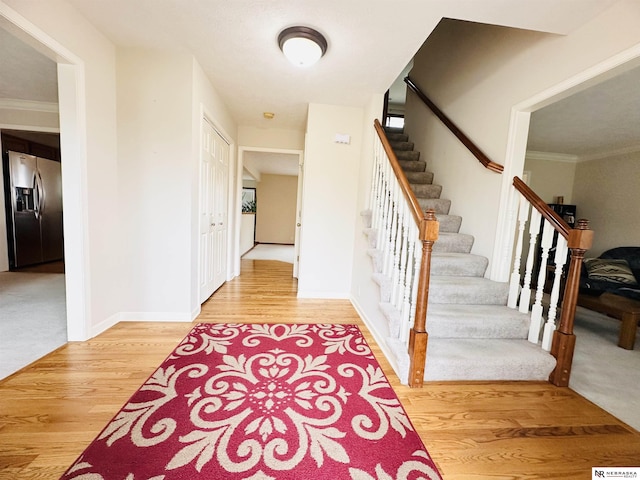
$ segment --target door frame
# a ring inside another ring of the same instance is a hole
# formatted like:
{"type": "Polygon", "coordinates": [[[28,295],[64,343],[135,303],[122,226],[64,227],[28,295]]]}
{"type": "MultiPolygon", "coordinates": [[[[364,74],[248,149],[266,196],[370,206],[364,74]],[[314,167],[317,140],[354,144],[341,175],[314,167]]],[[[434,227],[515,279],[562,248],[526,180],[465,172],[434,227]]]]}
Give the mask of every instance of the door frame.
{"type": "Polygon", "coordinates": [[[508,281],[511,266],[513,245],[513,233],[516,227],[517,215],[509,216],[509,210],[512,188],[512,178],[523,174],[531,113],[633,68],[640,66],[640,43],[611,57],[513,106],[511,112],[510,124],[500,196],[499,210],[491,268],[489,278],[496,281],[508,281]]]}
{"type": "Polygon", "coordinates": [[[67,340],[72,341],[83,341],[89,338],[92,332],[90,326],[91,317],[88,242],[89,235],[87,218],[88,197],[86,175],[87,170],[86,131],[85,68],[82,60],[51,37],[5,4],[0,3],[0,24],[16,37],[35,48],[57,64],[59,127],[62,156],[62,188],[65,212],[64,217],[64,236],[66,309],[67,313],[67,340]]]}
{"type": "MultiPolygon", "coordinates": [[[[297,155],[299,168],[298,178],[297,199],[296,223],[299,223],[303,206],[302,201],[302,185],[300,176],[303,171],[304,155],[304,151],[297,149],[283,149],[262,147],[240,146],[238,149],[238,154],[236,176],[237,181],[236,186],[236,204],[235,215],[236,223],[235,233],[234,253],[234,272],[235,276],[240,275],[241,256],[240,253],[240,230],[242,210],[241,205],[242,177],[244,166],[244,152],[253,152],[276,153],[293,155],[297,155]]],[[[299,264],[298,252],[300,251],[300,236],[299,232],[302,227],[296,227],[296,232],[294,242],[294,249],[296,253],[294,259],[294,277],[297,277],[297,267],[296,263],[299,264]]]]}

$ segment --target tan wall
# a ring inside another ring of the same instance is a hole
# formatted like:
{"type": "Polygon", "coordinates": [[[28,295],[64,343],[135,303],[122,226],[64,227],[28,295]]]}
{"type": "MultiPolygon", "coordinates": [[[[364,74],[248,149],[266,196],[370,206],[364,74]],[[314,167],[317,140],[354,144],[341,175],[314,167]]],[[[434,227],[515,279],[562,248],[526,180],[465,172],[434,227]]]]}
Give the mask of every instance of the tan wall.
{"type": "Polygon", "coordinates": [[[587,257],[594,257],[608,249],[620,246],[640,246],[640,211],[637,207],[640,201],[640,191],[637,186],[640,175],[640,152],[603,159],[578,163],[574,187],[574,201],[577,206],[579,218],[588,218],[594,233],[594,241],[592,249],[587,252],[587,257]]]}
{"type": "Polygon", "coordinates": [[[576,166],[576,162],[556,161],[532,158],[527,157],[525,161],[524,170],[530,172],[530,177],[529,186],[547,203],[555,203],[555,197],[564,196],[564,204],[573,204],[573,194],[576,166]]]}
{"type": "Polygon", "coordinates": [[[292,176],[262,174],[260,182],[257,183],[256,198],[257,207],[256,224],[256,242],[261,243],[294,244],[296,212],[298,176],[292,176]]]}

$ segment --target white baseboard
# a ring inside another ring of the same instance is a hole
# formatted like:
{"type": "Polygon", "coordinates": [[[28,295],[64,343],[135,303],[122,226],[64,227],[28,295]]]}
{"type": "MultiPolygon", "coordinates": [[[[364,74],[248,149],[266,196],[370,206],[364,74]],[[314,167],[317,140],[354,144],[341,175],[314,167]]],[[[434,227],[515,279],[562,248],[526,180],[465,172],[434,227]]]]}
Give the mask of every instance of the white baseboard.
{"type": "Polygon", "coordinates": [[[89,333],[87,340],[96,336],[104,332],[115,325],[120,322],[132,322],[136,321],[145,322],[190,322],[194,321],[201,311],[201,307],[199,305],[194,311],[189,314],[182,312],[119,312],[109,317],[98,324],[91,327],[89,333]]]}
{"type": "Polygon", "coordinates": [[[120,321],[139,321],[162,322],[191,322],[193,318],[191,313],[179,312],[121,312],[118,314],[120,321]]]}
{"type": "Polygon", "coordinates": [[[91,327],[88,333],[89,334],[87,340],[96,336],[102,333],[117,324],[120,320],[120,313],[115,313],[117,314],[112,315],[98,324],[91,327]]]}
{"type": "Polygon", "coordinates": [[[297,298],[310,299],[339,299],[350,300],[350,294],[343,292],[318,292],[298,291],[297,298]]]}
{"type": "Polygon", "coordinates": [[[384,338],[373,326],[373,324],[369,318],[364,314],[364,310],[353,296],[351,296],[350,301],[358,314],[367,327],[369,331],[373,336],[379,347],[392,367],[396,375],[402,382],[402,377],[399,371],[399,367],[395,358],[395,356],[388,346],[384,338]]]}

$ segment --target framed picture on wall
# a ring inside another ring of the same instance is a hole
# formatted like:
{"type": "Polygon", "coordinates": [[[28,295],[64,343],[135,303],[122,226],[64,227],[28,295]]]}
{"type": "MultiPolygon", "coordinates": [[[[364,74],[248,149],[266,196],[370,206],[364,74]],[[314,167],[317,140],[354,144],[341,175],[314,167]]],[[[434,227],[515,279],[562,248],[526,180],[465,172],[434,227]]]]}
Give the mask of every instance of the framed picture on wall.
{"type": "Polygon", "coordinates": [[[256,213],[256,188],[243,188],[242,193],[242,213],[256,213]]]}

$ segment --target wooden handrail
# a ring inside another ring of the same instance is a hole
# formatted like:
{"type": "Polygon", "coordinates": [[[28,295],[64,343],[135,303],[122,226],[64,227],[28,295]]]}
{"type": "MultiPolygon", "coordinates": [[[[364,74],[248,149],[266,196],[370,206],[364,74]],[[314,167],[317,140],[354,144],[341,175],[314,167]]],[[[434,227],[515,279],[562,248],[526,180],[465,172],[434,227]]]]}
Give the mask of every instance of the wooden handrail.
{"type": "Polygon", "coordinates": [[[426,322],[429,290],[431,257],[433,245],[438,238],[439,230],[439,223],[433,209],[423,211],[404,173],[379,121],[375,119],[374,126],[400,186],[404,197],[408,203],[413,217],[418,226],[419,238],[422,243],[421,264],[418,274],[418,281],[416,305],[416,309],[413,326],[410,332],[408,349],[410,365],[409,363],[408,382],[410,387],[422,387],[423,385],[428,335],[426,328],[426,322]]]}
{"type": "Polygon", "coordinates": [[[533,206],[564,238],[568,240],[571,228],[558,213],[553,210],[527,185],[517,175],[513,180],[513,185],[517,191],[521,193],[526,200],[533,205],[533,206]]]}
{"type": "Polygon", "coordinates": [[[385,132],[377,118],[374,122],[374,127],[382,143],[384,149],[390,161],[394,173],[400,184],[404,196],[411,208],[411,212],[416,224],[420,226],[425,217],[425,214],[419,204],[418,200],[410,186],[410,185],[386,136],[385,132]]]}
{"type": "Polygon", "coordinates": [[[504,167],[488,158],[473,141],[466,136],[433,102],[429,99],[411,79],[407,76],[404,80],[407,85],[444,124],[467,148],[479,161],[484,167],[496,173],[503,173],[504,167]]]}
{"type": "Polygon", "coordinates": [[[571,229],[568,239],[568,244],[571,254],[570,263],[566,281],[559,326],[554,333],[551,352],[557,361],[556,366],[550,375],[549,381],[557,386],[568,386],[571,371],[576,339],[573,329],[579,286],[582,263],[586,251],[591,248],[593,241],[593,231],[589,229],[589,222],[584,219],[580,219],[575,229],[571,229]]]}
{"type": "Polygon", "coordinates": [[[579,286],[582,263],[585,252],[592,246],[593,238],[593,231],[589,229],[589,222],[584,219],[578,220],[576,228],[572,228],[518,177],[514,177],[513,182],[514,187],[550,224],[555,230],[567,240],[567,245],[570,251],[570,261],[565,283],[559,326],[554,332],[551,348],[551,353],[556,359],[556,366],[550,375],[549,381],[557,386],[568,386],[571,371],[576,339],[573,329],[579,286]]]}

